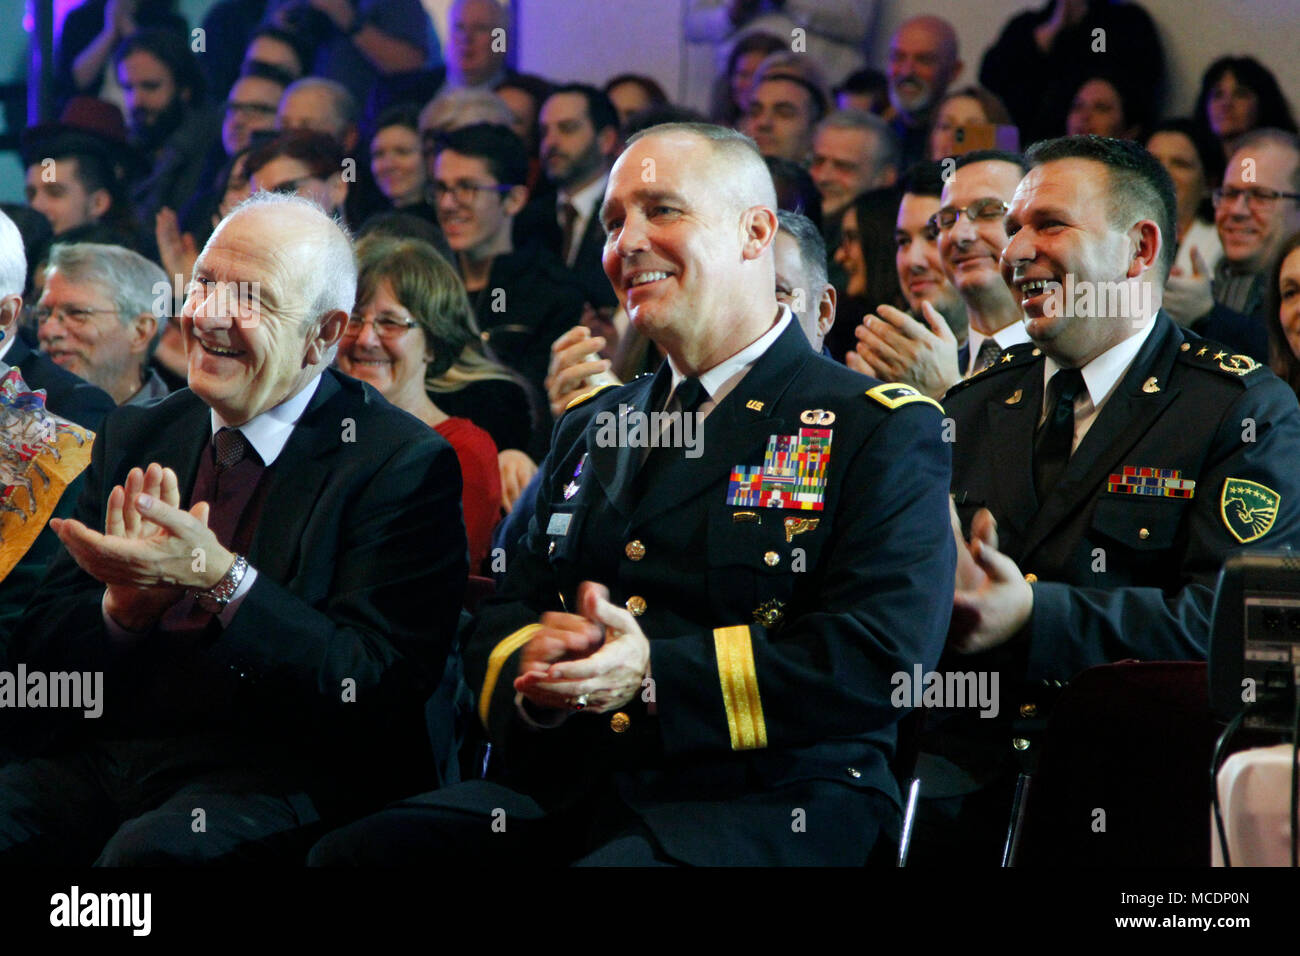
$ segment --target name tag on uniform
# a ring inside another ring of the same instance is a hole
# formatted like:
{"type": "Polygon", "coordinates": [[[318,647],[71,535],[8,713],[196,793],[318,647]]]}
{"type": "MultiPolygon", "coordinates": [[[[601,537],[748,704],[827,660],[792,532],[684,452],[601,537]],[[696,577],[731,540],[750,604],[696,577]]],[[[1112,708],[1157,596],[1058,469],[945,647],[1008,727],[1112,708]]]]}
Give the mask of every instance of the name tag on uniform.
{"type": "Polygon", "coordinates": [[[567,513],[553,513],[550,517],[548,524],[546,533],[549,535],[556,535],[560,536],[567,535],[573,514],[567,513]]]}

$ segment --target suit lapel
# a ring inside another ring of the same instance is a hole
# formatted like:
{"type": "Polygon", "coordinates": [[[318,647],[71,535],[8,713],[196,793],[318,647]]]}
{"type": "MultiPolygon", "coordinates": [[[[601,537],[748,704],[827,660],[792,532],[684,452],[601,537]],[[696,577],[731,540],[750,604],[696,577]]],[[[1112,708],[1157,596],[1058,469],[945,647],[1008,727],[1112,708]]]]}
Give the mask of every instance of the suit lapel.
{"type": "Polygon", "coordinates": [[[639,525],[701,494],[736,467],[762,464],[763,450],[769,437],[785,427],[785,420],[772,414],[790,383],[813,354],[797,321],[792,320],[784,331],[726,397],[713,409],[704,422],[701,456],[694,459],[686,459],[681,449],[674,449],[675,456],[652,493],[636,503],[632,524],[639,525]],[[760,405],[759,409],[750,408],[750,401],[760,405]]]}
{"type": "Polygon", "coordinates": [[[1041,505],[1030,527],[1023,553],[1029,554],[1058,526],[1094,495],[1106,476],[1120,467],[1124,456],[1180,393],[1167,385],[1182,336],[1167,317],[1159,313],[1155,328],[1074,453],[1060,481],[1041,505]],[[1159,391],[1144,390],[1144,384],[1154,376],[1159,391]]]}
{"type": "Polygon", "coordinates": [[[288,441],[270,469],[270,485],[248,558],[249,562],[278,581],[287,581],[296,561],[305,525],[313,510],[310,503],[318,501],[321,489],[329,478],[342,443],[343,414],[333,408],[342,391],[334,372],[328,369],[323,372],[320,386],[293,430],[288,441]]]}
{"type": "Polygon", "coordinates": [[[992,462],[998,480],[991,482],[990,510],[1020,536],[1032,520],[1035,497],[1032,470],[1032,451],[1035,432],[1042,407],[1043,363],[1041,359],[1028,365],[1024,373],[1001,389],[989,400],[986,413],[989,423],[988,434],[995,437],[1011,453],[1004,457],[991,447],[978,448],[976,453],[992,462]],[[1022,454],[1019,449],[1030,449],[1030,454],[1022,454]],[[1011,462],[1010,468],[1003,468],[1005,462],[1011,462]]]}
{"type": "MultiPolygon", "coordinates": [[[[588,460],[605,492],[607,498],[622,515],[630,515],[633,503],[629,499],[635,476],[641,465],[645,449],[640,447],[630,447],[619,441],[605,441],[600,439],[600,430],[598,422],[594,432],[589,426],[588,434],[593,436],[588,442],[588,460]]],[[[631,384],[618,408],[610,410],[620,419],[629,411],[648,412],[656,384],[669,379],[670,371],[665,361],[654,376],[644,376],[631,384]]],[[[666,383],[662,390],[666,393],[666,383]]]]}

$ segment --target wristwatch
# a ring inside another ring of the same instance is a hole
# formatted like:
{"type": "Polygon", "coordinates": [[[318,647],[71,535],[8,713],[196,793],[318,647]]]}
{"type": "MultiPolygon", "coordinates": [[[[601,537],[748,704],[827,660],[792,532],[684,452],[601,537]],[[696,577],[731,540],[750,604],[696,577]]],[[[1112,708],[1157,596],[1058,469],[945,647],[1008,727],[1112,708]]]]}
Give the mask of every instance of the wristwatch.
{"type": "Polygon", "coordinates": [[[248,563],[242,555],[236,554],[231,566],[215,586],[206,590],[191,589],[191,594],[201,609],[212,614],[218,614],[223,611],[237,590],[248,569],[248,563]]]}

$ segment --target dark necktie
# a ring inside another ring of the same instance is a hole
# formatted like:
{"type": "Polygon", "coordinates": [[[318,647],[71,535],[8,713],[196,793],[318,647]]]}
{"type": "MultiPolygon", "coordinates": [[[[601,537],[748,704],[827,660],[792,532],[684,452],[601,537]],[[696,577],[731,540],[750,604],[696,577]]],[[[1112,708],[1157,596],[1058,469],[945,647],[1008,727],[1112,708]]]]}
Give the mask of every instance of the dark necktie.
{"type": "Polygon", "coordinates": [[[578,216],[578,210],[570,201],[564,201],[559,208],[559,218],[562,231],[561,256],[567,266],[570,261],[570,249],[573,241],[575,227],[578,216]]]}
{"type": "Polygon", "coordinates": [[[1002,350],[996,341],[991,338],[985,338],[978,351],[971,371],[972,375],[982,371],[992,365],[998,358],[1002,350]]]}
{"type": "MultiPolygon", "coordinates": [[[[636,484],[639,494],[645,494],[656,485],[665,471],[676,461],[684,458],[684,449],[670,446],[650,447],[638,475],[636,484]]],[[[694,415],[710,397],[707,391],[696,378],[686,378],[681,381],[670,397],[664,410],[670,412],[680,411],[684,415],[694,415]]],[[[662,432],[662,440],[670,439],[674,434],[675,428],[670,424],[662,432]]]]}
{"type": "Polygon", "coordinates": [[[249,448],[249,443],[240,430],[235,428],[223,427],[214,435],[213,440],[215,451],[215,458],[218,474],[223,473],[244,459],[249,448]]]}
{"type": "Polygon", "coordinates": [[[1035,487],[1040,504],[1059,480],[1067,465],[1071,454],[1074,435],[1074,404],[1076,397],[1086,388],[1080,369],[1062,368],[1054,374],[1048,384],[1047,417],[1036,434],[1034,446],[1034,469],[1035,487]]]}

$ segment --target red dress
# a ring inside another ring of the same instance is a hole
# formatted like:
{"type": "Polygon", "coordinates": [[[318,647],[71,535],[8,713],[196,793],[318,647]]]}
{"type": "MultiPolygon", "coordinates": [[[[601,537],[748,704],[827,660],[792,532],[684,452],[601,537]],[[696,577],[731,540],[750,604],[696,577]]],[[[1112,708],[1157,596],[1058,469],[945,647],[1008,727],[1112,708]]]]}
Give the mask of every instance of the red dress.
{"type": "Polygon", "coordinates": [[[497,456],[498,450],[488,433],[465,418],[450,417],[434,427],[452,446],[458,456],[463,476],[462,504],[469,549],[471,574],[481,574],[481,566],[489,551],[492,533],[500,517],[502,494],[497,456]]]}

